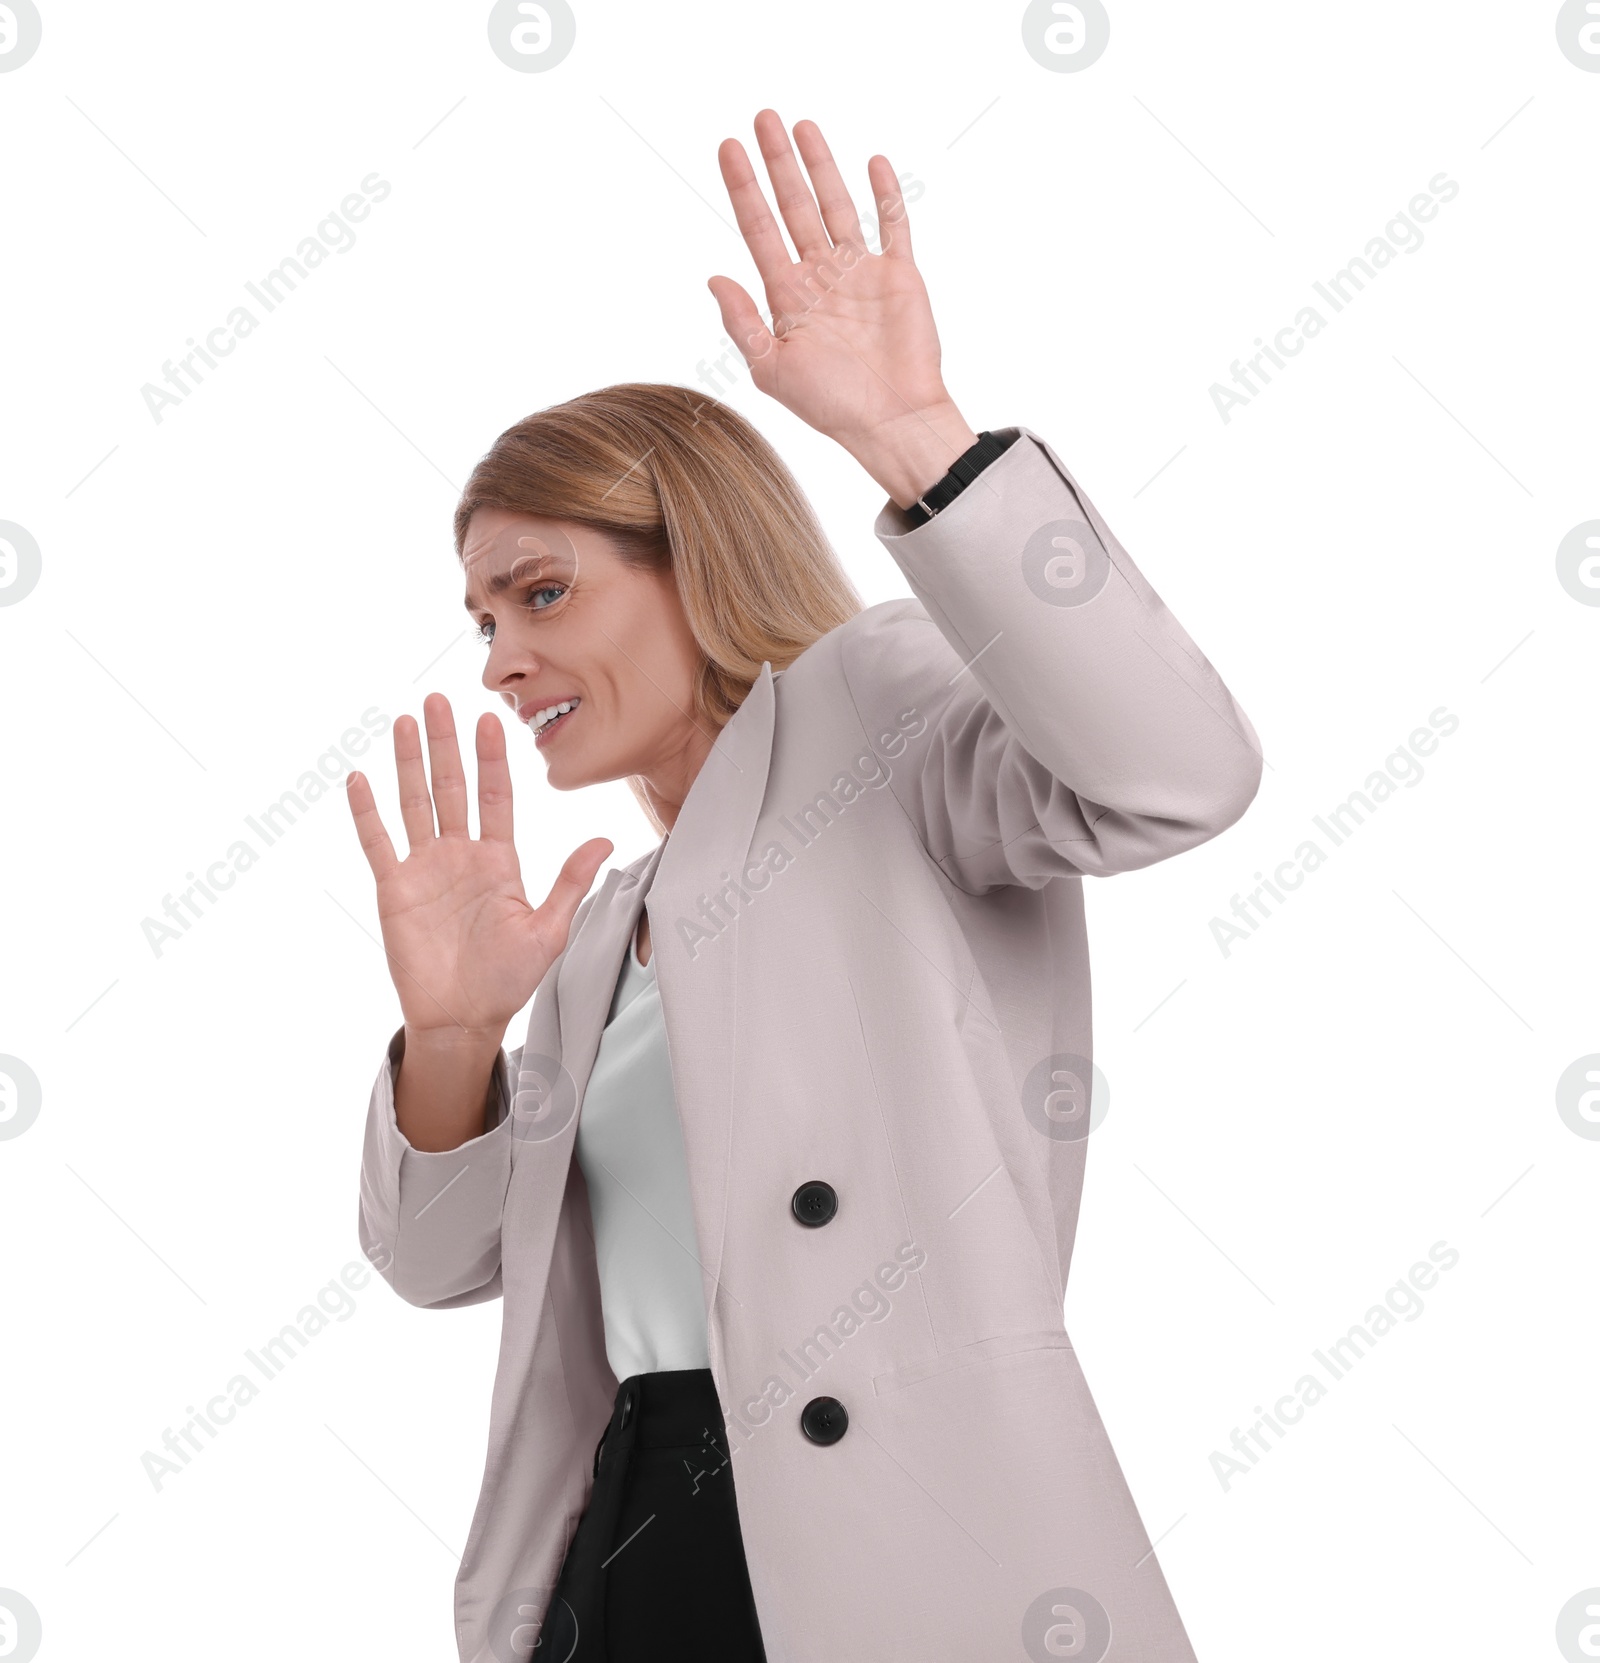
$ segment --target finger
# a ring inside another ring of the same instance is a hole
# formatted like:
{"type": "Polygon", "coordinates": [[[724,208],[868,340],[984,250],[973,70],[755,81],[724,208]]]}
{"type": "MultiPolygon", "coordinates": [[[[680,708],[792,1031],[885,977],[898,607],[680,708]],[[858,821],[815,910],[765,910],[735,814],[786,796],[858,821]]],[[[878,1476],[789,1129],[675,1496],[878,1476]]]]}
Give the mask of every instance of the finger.
{"type": "Polygon", "coordinates": [[[748,293],[732,279],[719,275],[708,279],[708,285],[719,306],[724,330],[744,357],[747,364],[766,356],[773,348],[774,338],[748,293]]]}
{"type": "Polygon", "coordinates": [[[913,259],[908,213],[894,169],[886,157],[876,154],[868,161],[868,172],[879,214],[879,240],[882,253],[887,257],[909,261],[913,259]]]}
{"type": "Polygon", "coordinates": [[[736,139],[729,138],[718,149],[719,165],[739,227],[765,287],[770,305],[772,298],[779,290],[792,263],[782,232],[771,213],[754,171],[743,148],[736,139]]]}
{"type": "Polygon", "coordinates": [[[603,837],[586,841],[566,859],[539,912],[541,925],[552,929],[552,939],[557,941],[564,939],[576,910],[586,895],[601,864],[614,849],[614,845],[603,837]]]}
{"type": "Polygon", "coordinates": [[[802,120],[793,127],[794,138],[807,167],[827,231],[834,244],[846,241],[861,242],[860,217],[818,125],[814,121],[802,120]]]}
{"type": "Polygon", "coordinates": [[[407,834],[409,851],[413,852],[434,838],[433,807],[423,767],[420,731],[414,718],[403,714],[394,721],[393,736],[401,812],[407,834]]]}
{"type": "Polygon", "coordinates": [[[442,694],[431,694],[423,701],[428,740],[429,767],[440,835],[469,835],[466,783],[451,708],[447,699],[442,694]]]}
{"type": "Polygon", "coordinates": [[[509,843],[513,842],[513,810],[511,778],[508,765],[504,729],[493,713],[485,712],[479,719],[476,731],[476,751],[478,763],[478,811],[481,838],[509,843]]]}
{"type": "Polygon", "coordinates": [[[364,774],[353,770],[347,777],[347,798],[360,844],[375,878],[380,882],[397,869],[399,862],[376,806],[370,783],[364,774]]]}
{"type": "Polygon", "coordinates": [[[754,124],[757,138],[772,184],[775,197],[801,262],[820,260],[830,252],[831,245],[809,185],[801,171],[782,121],[775,110],[768,109],[757,113],[754,124]]]}

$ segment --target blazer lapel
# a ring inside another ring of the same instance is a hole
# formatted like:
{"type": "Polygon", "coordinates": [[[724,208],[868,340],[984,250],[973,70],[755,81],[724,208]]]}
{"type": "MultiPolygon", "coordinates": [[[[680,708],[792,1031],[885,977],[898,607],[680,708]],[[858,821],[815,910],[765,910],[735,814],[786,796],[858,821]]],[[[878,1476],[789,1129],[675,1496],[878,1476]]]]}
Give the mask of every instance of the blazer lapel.
{"type": "Polygon", "coordinates": [[[766,789],[775,727],[775,691],[770,662],[763,662],[761,675],[722,732],[695,780],[665,845],[646,899],[675,1092],[682,1120],[706,1297],[712,1365],[721,1367],[720,1316],[716,1309],[725,1234],[730,1140],[733,1133],[737,1046],[749,1042],[739,1004],[739,916],[747,901],[738,893],[766,789]]]}
{"type": "Polygon", "coordinates": [[[560,967],[556,987],[562,1064],[573,1082],[581,1105],[619,974],[642,908],[647,907],[673,1080],[685,1142],[711,1331],[724,1234],[737,1020],[737,911],[744,903],[732,887],[743,872],[766,787],[774,731],[775,697],[771,662],[766,662],[742,704],[723,727],[696,776],[674,826],[635,873],[613,868],[560,967]]]}
{"type": "Polygon", "coordinates": [[[581,930],[572,938],[557,974],[556,988],[561,1064],[575,1084],[577,1103],[581,1101],[609,1009],[611,994],[621,969],[622,957],[639,912],[638,898],[623,869],[610,869],[581,930]]]}

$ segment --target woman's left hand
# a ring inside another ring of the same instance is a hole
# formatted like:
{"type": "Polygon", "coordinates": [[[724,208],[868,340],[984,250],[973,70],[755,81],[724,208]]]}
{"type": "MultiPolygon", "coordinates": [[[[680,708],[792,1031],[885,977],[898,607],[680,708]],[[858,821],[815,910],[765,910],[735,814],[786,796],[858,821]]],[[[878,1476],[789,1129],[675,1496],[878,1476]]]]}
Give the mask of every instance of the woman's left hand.
{"type": "Polygon", "coordinates": [[[745,358],[755,385],[850,451],[901,506],[907,506],[977,440],[945,389],[940,370],[940,349],[926,288],[913,260],[906,209],[893,168],[882,154],[869,158],[868,173],[880,215],[881,255],[867,251],[856,209],[817,124],[801,120],[793,130],[812,183],[803,178],[780,117],[770,109],[757,113],[754,127],[780,209],[799,258],[793,260],[743,147],[730,137],[718,149],[719,164],[739,226],[762,280],[775,328],[769,330],[747,291],[725,275],[708,279],[725,328],[745,358]]]}

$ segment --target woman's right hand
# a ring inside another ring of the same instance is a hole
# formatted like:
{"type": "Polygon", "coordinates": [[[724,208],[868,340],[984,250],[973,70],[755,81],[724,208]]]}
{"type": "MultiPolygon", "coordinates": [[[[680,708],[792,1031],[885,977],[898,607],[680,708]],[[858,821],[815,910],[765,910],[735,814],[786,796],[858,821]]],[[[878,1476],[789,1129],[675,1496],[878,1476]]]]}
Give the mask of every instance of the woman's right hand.
{"type": "Polygon", "coordinates": [[[477,723],[479,837],[469,834],[467,788],[450,705],[442,694],[424,699],[432,789],[424,772],[418,725],[410,715],[395,719],[393,734],[402,815],[410,848],[405,860],[398,859],[376,807],[368,778],[352,771],[346,792],[360,842],[375,878],[382,936],[408,1034],[487,1038],[498,1045],[511,1019],[533,996],[549,967],[564,949],[575,912],[614,845],[604,838],[591,839],[569,855],[542,906],[534,909],[526,899],[513,837],[512,790],[501,722],[487,711],[477,723]]]}

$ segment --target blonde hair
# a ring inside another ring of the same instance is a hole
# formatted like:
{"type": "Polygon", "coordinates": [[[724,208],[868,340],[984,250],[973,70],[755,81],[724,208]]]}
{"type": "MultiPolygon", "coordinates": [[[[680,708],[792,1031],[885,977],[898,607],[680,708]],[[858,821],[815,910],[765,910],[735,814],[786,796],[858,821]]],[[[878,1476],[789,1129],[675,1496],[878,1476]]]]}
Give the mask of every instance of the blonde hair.
{"type": "MultiPolygon", "coordinates": [[[[669,567],[702,662],[695,689],[695,716],[720,729],[744,700],[766,660],[779,671],[819,638],[863,609],[863,603],[837,558],[802,490],[775,450],[743,416],[711,396],[673,384],[623,383],[588,392],[530,415],[502,433],[474,468],[453,516],[456,553],[462,558],[469,522],[480,507],[585,523],[606,535],[626,562],[659,570],[669,567]]],[[[656,831],[665,831],[637,777],[629,784],[656,831]]]]}

